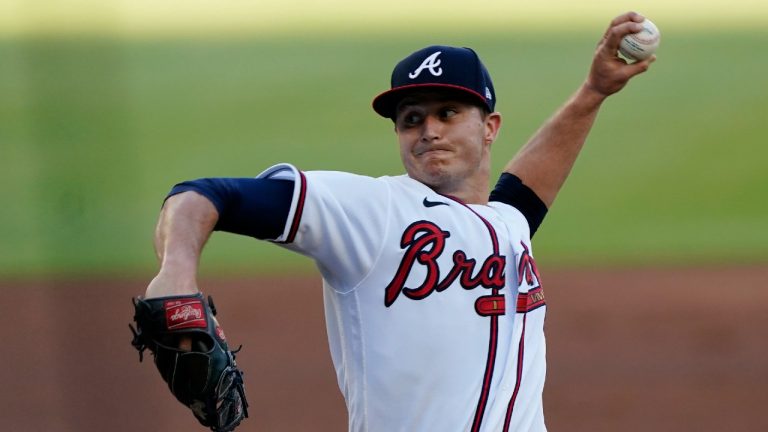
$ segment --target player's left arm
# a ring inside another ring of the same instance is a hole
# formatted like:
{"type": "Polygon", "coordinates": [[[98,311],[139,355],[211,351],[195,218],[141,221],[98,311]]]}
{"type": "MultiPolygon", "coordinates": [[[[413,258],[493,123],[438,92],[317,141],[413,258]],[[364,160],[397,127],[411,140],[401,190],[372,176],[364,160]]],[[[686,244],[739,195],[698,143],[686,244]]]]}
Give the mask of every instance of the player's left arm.
{"type": "Polygon", "coordinates": [[[212,231],[222,231],[264,239],[273,239],[278,237],[283,229],[289,211],[293,189],[293,181],[252,178],[205,178],[179,183],[172,188],[162,206],[154,237],[155,249],[160,265],[160,271],[147,287],[144,298],[178,295],[190,295],[198,293],[197,272],[202,251],[212,231]]]}
{"type": "Polygon", "coordinates": [[[598,44],[588,76],[582,85],[536,133],[505,167],[504,171],[519,177],[526,186],[530,187],[549,209],[570,172],[602,105],[606,98],[622,89],[631,78],[646,71],[654,60],[655,56],[640,62],[628,63],[617,56],[620,41],[625,35],[640,31],[643,17],[637,13],[629,12],[614,19],[598,44]]]}

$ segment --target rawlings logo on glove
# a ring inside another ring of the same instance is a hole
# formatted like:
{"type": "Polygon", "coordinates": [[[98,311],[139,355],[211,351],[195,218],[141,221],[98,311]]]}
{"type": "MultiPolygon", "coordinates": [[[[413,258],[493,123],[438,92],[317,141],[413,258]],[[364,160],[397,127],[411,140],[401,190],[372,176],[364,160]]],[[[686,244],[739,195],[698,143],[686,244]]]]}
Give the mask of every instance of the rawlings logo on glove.
{"type": "Polygon", "coordinates": [[[230,351],[226,342],[223,331],[215,318],[216,311],[211,298],[206,302],[201,293],[193,295],[165,297],[145,299],[134,298],[136,329],[129,324],[134,336],[131,343],[139,352],[140,361],[144,360],[143,353],[147,348],[152,352],[155,365],[174,396],[191,410],[200,423],[216,432],[231,432],[248,415],[242,373],[236,366],[235,354],[240,350],[230,351]]]}
{"type": "Polygon", "coordinates": [[[207,323],[203,312],[204,308],[201,300],[184,301],[172,300],[165,301],[167,327],[170,329],[176,329],[196,327],[203,328],[207,328],[207,323]]]}

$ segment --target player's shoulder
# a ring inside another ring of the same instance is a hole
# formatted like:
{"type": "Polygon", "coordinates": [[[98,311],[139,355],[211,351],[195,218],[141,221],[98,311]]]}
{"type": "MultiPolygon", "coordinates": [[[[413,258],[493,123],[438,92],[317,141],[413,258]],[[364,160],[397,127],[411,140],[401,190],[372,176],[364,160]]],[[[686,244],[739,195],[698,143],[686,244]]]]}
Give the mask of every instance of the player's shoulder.
{"type": "Polygon", "coordinates": [[[351,172],[331,170],[310,170],[304,171],[289,163],[280,163],[265,170],[257,177],[266,178],[293,180],[299,182],[301,188],[313,193],[318,193],[332,195],[341,200],[353,199],[359,202],[371,200],[380,200],[385,196],[396,196],[405,198],[411,196],[427,196],[436,194],[428,186],[406,175],[384,175],[376,177],[351,172]]]}
{"type": "Polygon", "coordinates": [[[308,190],[318,193],[322,192],[336,196],[339,200],[345,200],[345,197],[356,201],[377,200],[383,199],[384,195],[389,196],[391,189],[390,183],[387,177],[374,177],[366,175],[342,171],[322,170],[313,170],[311,171],[303,171],[302,174],[307,184],[308,190]]]}
{"type": "Polygon", "coordinates": [[[394,176],[386,175],[375,177],[367,175],[341,171],[323,170],[301,171],[310,186],[330,188],[340,192],[353,194],[357,191],[370,191],[367,193],[372,193],[377,190],[394,194],[398,196],[417,195],[429,193],[434,193],[429,187],[405,175],[398,175],[394,176]]]}
{"type": "Polygon", "coordinates": [[[416,180],[405,174],[402,175],[381,177],[382,181],[386,181],[393,187],[401,190],[419,194],[427,193],[434,194],[436,193],[428,186],[420,181],[416,180]]]}
{"type": "Polygon", "coordinates": [[[364,206],[366,202],[387,203],[391,195],[391,177],[387,176],[376,177],[343,171],[329,170],[300,170],[294,165],[286,163],[280,163],[265,170],[257,177],[264,178],[291,180],[297,183],[296,190],[300,196],[312,197],[323,200],[332,200],[338,202],[348,202],[364,206]]]}
{"type": "Polygon", "coordinates": [[[350,182],[359,181],[364,182],[381,181],[377,178],[365,175],[342,171],[328,170],[301,170],[294,165],[289,163],[279,163],[268,168],[260,173],[257,177],[262,178],[293,180],[300,180],[304,181],[309,178],[317,180],[332,182],[350,182]]]}

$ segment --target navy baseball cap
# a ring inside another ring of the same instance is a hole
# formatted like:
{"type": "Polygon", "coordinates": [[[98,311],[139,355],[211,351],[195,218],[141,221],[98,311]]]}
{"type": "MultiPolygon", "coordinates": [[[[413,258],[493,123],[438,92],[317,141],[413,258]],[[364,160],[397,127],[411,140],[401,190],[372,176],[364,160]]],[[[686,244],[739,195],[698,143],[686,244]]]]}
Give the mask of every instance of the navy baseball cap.
{"type": "Polygon", "coordinates": [[[374,110],[381,116],[394,119],[397,105],[408,93],[422,89],[449,89],[461,91],[474,98],[482,105],[488,108],[490,112],[494,112],[495,100],[495,91],[489,73],[473,49],[435,45],[416,51],[398,63],[393,70],[391,78],[391,88],[374,98],[372,105],[374,110]]]}

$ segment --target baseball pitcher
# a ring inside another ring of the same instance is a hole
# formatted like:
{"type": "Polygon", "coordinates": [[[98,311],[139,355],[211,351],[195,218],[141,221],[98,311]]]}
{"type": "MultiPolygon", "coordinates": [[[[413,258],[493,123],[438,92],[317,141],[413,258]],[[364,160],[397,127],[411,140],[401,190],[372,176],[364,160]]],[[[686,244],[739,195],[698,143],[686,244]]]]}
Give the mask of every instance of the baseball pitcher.
{"type": "Polygon", "coordinates": [[[393,122],[405,174],[377,178],[344,172],[304,171],[288,163],[270,167],[253,178],[206,178],[182,182],[173,187],[163,205],[154,240],[161,267],[142,297],[135,299],[134,347],[152,352],[156,365],[174,395],[191,409],[201,423],[215,431],[230,431],[248,415],[243,379],[215,315],[215,307],[199,291],[196,279],[199,257],[210,234],[218,229],[269,241],[312,258],[322,276],[328,341],[340,389],[347,403],[350,431],[388,432],[441,431],[546,431],[542,402],[546,363],[544,330],[546,295],[530,242],[574,164],[604,99],[620,90],[633,77],[647,70],[656,57],[629,64],[616,55],[621,37],[640,30],[641,15],[627,12],[613,20],[599,43],[585,81],[506,166],[491,188],[491,149],[503,122],[495,107],[497,95],[489,72],[473,49],[434,45],[414,52],[394,66],[390,88],[373,99],[373,111],[393,122]]]}

